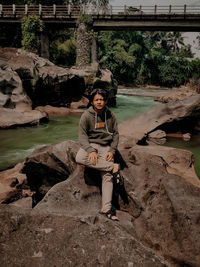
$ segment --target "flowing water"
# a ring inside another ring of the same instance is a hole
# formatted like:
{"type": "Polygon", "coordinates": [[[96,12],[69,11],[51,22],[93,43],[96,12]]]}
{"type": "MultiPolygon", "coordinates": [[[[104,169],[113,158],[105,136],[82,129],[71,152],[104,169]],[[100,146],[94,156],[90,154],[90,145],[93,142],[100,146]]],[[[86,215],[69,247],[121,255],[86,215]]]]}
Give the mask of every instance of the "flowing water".
{"type": "MultiPolygon", "coordinates": [[[[78,130],[79,116],[69,116],[65,117],[60,117],[52,118],[48,123],[33,127],[27,127],[14,129],[0,130],[0,171],[14,165],[19,162],[22,162],[28,154],[30,154],[36,147],[47,144],[53,144],[61,142],[67,140],[73,140],[77,141],[78,134],[78,130]]],[[[117,107],[113,108],[112,109],[116,116],[119,123],[130,118],[135,116],[148,109],[156,104],[152,99],[147,97],[123,96],[117,96],[117,107]]]]}
{"type": "MultiPolygon", "coordinates": [[[[50,119],[49,123],[46,123],[38,126],[4,130],[0,130],[0,171],[14,165],[19,162],[24,161],[25,157],[33,151],[36,147],[48,144],[53,144],[68,140],[72,140],[77,141],[78,131],[79,116],[68,116],[64,117],[58,117],[50,119]]],[[[111,109],[116,115],[118,123],[138,115],[144,111],[157,104],[151,97],[135,96],[117,95],[117,107],[111,109]]],[[[191,141],[187,142],[182,140],[169,138],[166,145],[178,148],[190,150],[195,155],[195,168],[198,175],[200,178],[200,133],[196,135],[193,135],[191,141]]]]}

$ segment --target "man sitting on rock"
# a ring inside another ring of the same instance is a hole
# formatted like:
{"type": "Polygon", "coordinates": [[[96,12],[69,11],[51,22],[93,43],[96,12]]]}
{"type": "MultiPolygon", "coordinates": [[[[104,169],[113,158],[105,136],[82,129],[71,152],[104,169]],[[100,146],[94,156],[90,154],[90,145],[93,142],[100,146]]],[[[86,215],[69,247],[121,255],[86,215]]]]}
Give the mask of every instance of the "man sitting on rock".
{"type": "Polygon", "coordinates": [[[116,179],[116,182],[122,182],[123,178],[119,172],[119,165],[114,162],[114,154],[118,146],[119,136],[116,119],[113,113],[106,107],[107,101],[108,96],[106,91],[102,89],[94,89],[91,94],[90,102],[92,105],[82,114],[79,125],[79,142],[81,146],[76,156],[77,163],[82,164],[88,167],[96,169],[100,171],[102,179],[102,206],[101,213],[109,218],[109,219],[117,221],[116,212],[114,208],[111,203],[112,202],[113,182],[113,178],[116,179]]]}

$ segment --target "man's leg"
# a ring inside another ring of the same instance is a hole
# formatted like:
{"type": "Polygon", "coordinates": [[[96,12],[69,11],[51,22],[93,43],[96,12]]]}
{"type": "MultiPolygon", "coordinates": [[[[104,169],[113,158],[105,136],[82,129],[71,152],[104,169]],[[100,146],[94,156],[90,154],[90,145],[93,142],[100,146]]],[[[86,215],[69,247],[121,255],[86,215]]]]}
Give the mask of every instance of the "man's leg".
{"type": "Polygon", "coordinates": [[[94,148],[98,150],[98,163],[95,165],[91,164],[91,163],[88,158],[88,154],[84,149],[80,148],[76,156],[76,162],[83,165],[87,166],[87,167],[96,169],[100,171],[108,171],[106,172],[112,171],[114,167],[114,164],[115,163],[106,161],[106,153],[108,152],[109,148],[110,147],[106,146],[104,147],[97,144],[91,144],[94,148]]]}
{"type": "Polygon", "coordinates": [[[106,161],[106,155],[110,148],[109,146],[103,146],[96,144],[91,144],[98,152],[98,162],[96,165],[92,165],[89,160],[88,157],[88,153],[84,150],[81,147],[77,154],[76,158],[76,162],[85,165],[85,166],[99,170],[101,172],[102,182],[102,207],[101,212],[103,213],[109,218],[113,220],[118,220],[118,219],[115,215],[115,210],[113,213],[113,208],[111,213],[111,210],[112,206],[111,201],[112,203],[113,183],[113,177],[112,172],[114,172],[118,171],[119,165],[114,163],[115,162],[110,162],[106,161]]]}
{"type": "Polygon", "coordinates": [[[102,207],[101,211],[104,212],[110,210],[112,205],[111,204],[112,200],[113,186],[113,177],[111,173],[109,172],[101,172],[102,180],[102,207]]]}

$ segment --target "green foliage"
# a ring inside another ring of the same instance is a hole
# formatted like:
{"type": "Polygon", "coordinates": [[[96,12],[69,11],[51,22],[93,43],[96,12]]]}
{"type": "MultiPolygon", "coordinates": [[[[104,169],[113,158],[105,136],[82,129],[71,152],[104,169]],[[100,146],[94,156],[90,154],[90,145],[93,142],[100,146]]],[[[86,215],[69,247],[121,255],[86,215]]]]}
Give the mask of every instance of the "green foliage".
{"type": "Polygon", "coordinates": [[[62,43],[59,41],[57,41],[56,40],[54,49],[58,50],[57,51],[57,53],[54,53],[54,60],[53,60],[55,64],[61,65],[66,67],[70,67],[74,65],[76,60],[76,43],[75,39],[69,39],[62,43]]]}
{"type": "Polygon", "coordinates": [[[40,47],[40,35],[44,28],[43,22],[36,16],[23,17],[21,26],[22,28],[22,46],[29,51],[38,52],[40,47]]]}
{"type": "Polygon", "coordinates": [[[93,22],[92,16],[87,14],[82,14],[82,13],[78,16],[77,21],[77,25],[81,24],[82,23],[86,24],[87,26],[91,26],[93,22]]]}
{"type": "Polygon", "coordinates": [[[68,30],[64,29],[57,30],[53,28],[49,31],[50,45],[50,60],[55,64],[66,67],[70,67],[74,65],[75,65],[76,57],[76,37],[74,32],[71,28],[71,30],[67,29],[68,30]]]}
{"type": "Polygon", "coordinates": [[[135,83],[138,71],[139,71],[138,66],[140,63],[141,58],[140,55],[144,52],[145,48],[142,40],[140,37],[140,35],[135,32],[102,32],[99,37],[99,45],[100,49],[99,53],[100,63],[103,67],[106,67],[111,70],[116,78],[117,78],[118,82],[125,83],[135,83]]]}
{"type": "Polygon", "coordinates": [[[191,73],[190,72],[189,63],[184,59],[182,58],[170,57],[166,59],[165,59],[161,65],[160,63],[159,70],[159,79],[160,85],[162,85],[170,87],[175,86],[179,86],[186,83],[188,80],[191,73]]]}
{"type": "MultiPolygon", "coordinates": [[[[125,84],[139,85],[144,84],[151,84],[167,86],[178,86],[187,82],[194,74],[193,60],[190,59],[194,56],[191,51],[191,46],[185,45],[181,33],[163,32],[102,32],[99,37],[99,60],[101,65],[111,70],[118,81],[118,83],[125,84]]],[[[200,73],[198,75],[199,78],[200,73]]]]}

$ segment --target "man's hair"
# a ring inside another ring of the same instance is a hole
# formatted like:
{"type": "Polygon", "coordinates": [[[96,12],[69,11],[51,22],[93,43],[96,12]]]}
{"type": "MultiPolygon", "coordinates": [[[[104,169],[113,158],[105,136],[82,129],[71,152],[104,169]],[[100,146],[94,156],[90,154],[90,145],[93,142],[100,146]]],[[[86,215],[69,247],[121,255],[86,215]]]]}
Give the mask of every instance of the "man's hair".
{"type": "Polygon", "coordinates": [[[97,88],[93,90],[92,91],[90,95],[90,104],[93,100],[95,95],[98,94],[102,95],[104,99],[104,101],[107,101],[108,97],[108,94],[106,90],[99,88],[97,88]]]}

